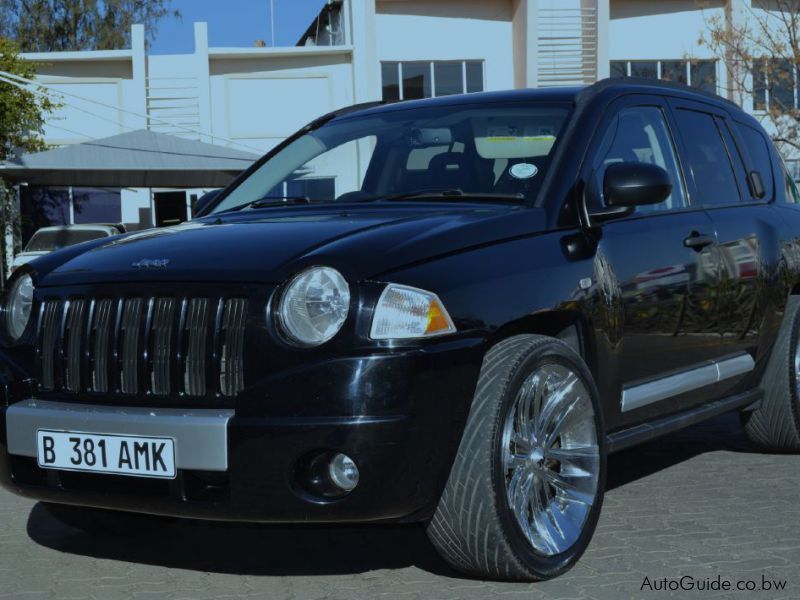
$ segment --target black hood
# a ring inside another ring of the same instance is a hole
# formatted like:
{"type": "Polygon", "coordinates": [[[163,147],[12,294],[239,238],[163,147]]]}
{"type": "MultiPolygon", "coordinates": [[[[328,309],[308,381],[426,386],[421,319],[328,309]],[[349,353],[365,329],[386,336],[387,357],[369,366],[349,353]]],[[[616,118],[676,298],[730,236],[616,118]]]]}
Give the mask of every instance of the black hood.
{"type": "Polygon", "coordinates": [[[306,265],[323,264],[337,268],[351,281],[363,280],[432,257],[539,231],[544,227],[544,212],[534,208],[477,205],[439,206],[307,207],[271,209],[209,217],[170,228],[154,229],[132,234],[76,253],[77,247],[52,254],[31,264],[40,274],[39,285],[69,285],[95,283],[164,281],[229,281],[279,283],[306,265]]]}

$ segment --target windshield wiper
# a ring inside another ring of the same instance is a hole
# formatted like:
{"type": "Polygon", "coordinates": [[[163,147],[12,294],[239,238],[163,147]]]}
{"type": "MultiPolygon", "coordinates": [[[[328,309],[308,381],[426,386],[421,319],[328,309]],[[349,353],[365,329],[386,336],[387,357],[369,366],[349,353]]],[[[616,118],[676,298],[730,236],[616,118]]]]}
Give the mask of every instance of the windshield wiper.
{"type": "Polygon", "coordinates": [[[495,201],[522,203],[526,200],[524,194],[520,193],[464,192],[459,189],[448,189],[444,190],[421,190],[375,198],[380,200],[391,201],[422,199],[449,200],[463,200],[461,199],[495,201]]]}
{"type": "Polygon", "coordinates": [[[268,196],[241,204],[218,212],[221,213],[237,211],[247,208],[262,208],[303,204],[311,204],[312,200],[306,196],[268,196]]]}

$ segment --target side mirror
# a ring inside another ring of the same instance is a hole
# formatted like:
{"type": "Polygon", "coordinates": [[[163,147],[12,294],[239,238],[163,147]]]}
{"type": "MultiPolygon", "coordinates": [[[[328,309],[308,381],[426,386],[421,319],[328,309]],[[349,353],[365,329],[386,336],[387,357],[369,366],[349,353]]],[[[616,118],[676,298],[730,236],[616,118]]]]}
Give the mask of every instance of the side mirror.
{"type": "Polygon", "coordinates": [[[624,162],[613,164],[607,167],[603,182],[603,192],[605,203],[608,207],[631,207],[661,203],[668,198],[672,190],[672,183],[670,174],[664,169],[656,165],[645,163],[624,162]]]}
{"type": "Polygon", "coordinates": [[[218,189],[219,190],[213,190],[205,194],[197,199],[191,208],[193,217],[201,216],[205,208],[207,208],[222,190],[218,189]]]}

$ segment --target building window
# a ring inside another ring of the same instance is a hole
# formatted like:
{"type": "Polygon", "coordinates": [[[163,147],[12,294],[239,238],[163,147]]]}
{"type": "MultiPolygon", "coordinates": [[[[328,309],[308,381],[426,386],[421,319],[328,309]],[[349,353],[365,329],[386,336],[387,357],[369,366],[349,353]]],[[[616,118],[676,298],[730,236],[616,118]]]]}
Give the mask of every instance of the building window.
{"type": "Polygon", "coordinates": [[[755,62],[753,72],[754,109],[759,111],[796,109],[800,104],[798,100],[798,75],[796,67],[790,59],[760,59],[755,62]]]}
{"type": "Polygon", "coordinates": [[[389,101],[394,100],[415,99],[484,91],[484,61],[410,61],[408,62],[381,62],[383,99],[389,101]]]}
{"type": "Polygon", "coordinates": [[[611,61],[610,68],[610,77],[635,77],[665,80],[692,86],[713,93],[717,93],[717,69],[715,60],[694,60],[676,59],[674,60],[655,60],[611,61]]]}
{"type": "Polygon", "coordinates": [[[121,209],[121,193],[119,189],[81,188],[75,186],[72,190],[73,204],[73,223],[78,224],[103,223],[115,224],[122,222],[121,209]]]}

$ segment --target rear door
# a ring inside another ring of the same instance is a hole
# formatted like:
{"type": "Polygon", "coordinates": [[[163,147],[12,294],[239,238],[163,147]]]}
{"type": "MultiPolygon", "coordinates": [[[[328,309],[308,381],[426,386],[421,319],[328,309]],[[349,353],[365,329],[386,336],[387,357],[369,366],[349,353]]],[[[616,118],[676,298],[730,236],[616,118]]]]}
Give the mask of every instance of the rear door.
{"type": "Polygon", "coordinates": [[[610,421],[624,425],[672,412],[709,399],[708,382],[689,373],[699,368],[697,375],[707,375],[709,362],[719,354],[719,338],[715,318],[718,269],[712,252],[716,241],[711,220],[702,207],[692,205],[682,174],[666,103],[661,97],[631,96],[617,102],[606,115],[593,142],[582,175],[588,186],[587,199],[591,208],[603,208],[602,181],[608,165],[621,162],[643,162],[661,166],[672,176],[673,188],[671,196],[660,204],[639,207],[629,216],[601,224],[596,261],[596,275],[599,285],[618,290],[619,307],[610,299],[608,328],[612,338],[614,364],[599,367],[612,370],[621,385],[619,411],[610,421]]]}
{"type": "Polygon", "coordinates": [[[769,154],[763,134],[752,127],[734,123],[726,112],[710,105],[673,99],[671,103],[691,181],[693,198],[704,206],[713,222],[717,237],[717,244],[714,250],[720,284],[718,294],[716,321],[720,338],[720,364],[728,365],[729,372],[718,392],[722,395],[753,369],[763,331],[773,325],[764,321],[775,312],[771,307],[770,277],[774,276],[778,261],[780,218],[771,206],[774,195],[774,184],[769,154]]]}

